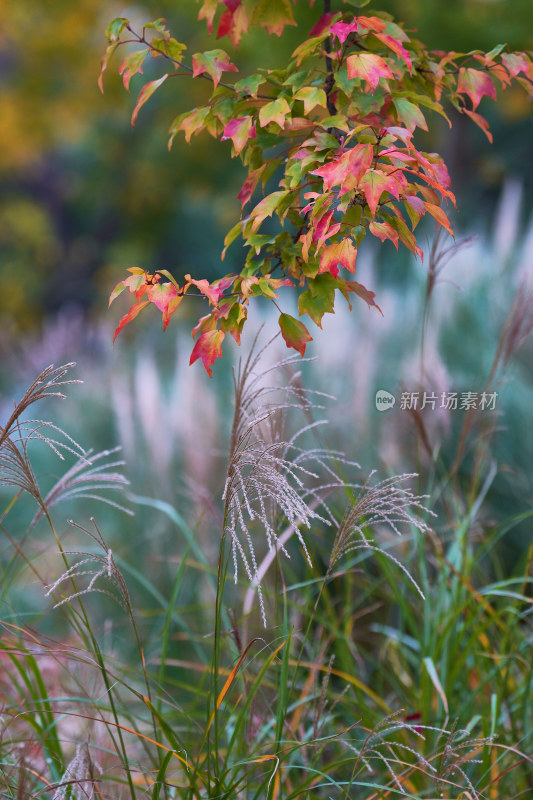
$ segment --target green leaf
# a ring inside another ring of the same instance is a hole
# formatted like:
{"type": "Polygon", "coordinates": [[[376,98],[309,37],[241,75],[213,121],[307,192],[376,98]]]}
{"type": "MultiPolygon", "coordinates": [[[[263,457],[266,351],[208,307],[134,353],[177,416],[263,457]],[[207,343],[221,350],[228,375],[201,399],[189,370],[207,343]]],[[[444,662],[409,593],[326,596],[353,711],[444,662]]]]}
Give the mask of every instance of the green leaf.
{"type": "Polygon", "coordinates": [[[296,59],[296,65],[299,66],[306,58],[315,56],[322,50],[322,43],[326,35],[322,35],[309,38],[306,40],[294,50],[291,57],[296,59]]]}
{"type": "Polygon", "coordinates": [[[273,101],[267,103],[259,110],[259,122],[261,127],[266,127],[269,123],[274,122],[279,125],[279,127],[283,129],[285,122],[285,117],[291,113],[291,109],[285,98],[281,97],[273,101]]]}
{"type": "Polygon", "coordinates": [[[326,276],[320,275],[314,279],[310,279],[309,283],[313,285],[313,289],[306,290],[300,296],[298,302],[298,309],[300,315],[307,313],[316,325],[321,328],[321,322],[322,318],[325,313],[334,313],[334,289],[332,297],[331,292],[326,289],[325,291],[320,291],[320,287],[314,284],[318,279],[326,276]]]}
{"type": "Polygon", "coordinates": [[[265,83],[265,77],[257,73],[251,75],[238,81],[234,84],[234,88],[237,92],[245,94],[255,98],[257,95],[259,86],[265,83]]]}
{"type": "Polygon", "coordinates": [[[312,337],[305,325],[293,317],[285,313],[281,313],[278,321],[282,335],[288,347],[295,349],[303,356],[305,352],[307,342],[312,341],[312,337]]]}
{"type": "Polygon", "coordinates": [[[162,18],[147,23],[144,27],[145,30],[154,30],[163,35],[168,37],[168,31],[166,27],[166,19],[162,18]]]}
{"type": "Polygon", "coordinates": [[[247,306],[236,301],[232,305],[230,310],[226,318],[221,318],[220,323],[220,329],[225,332],[229,332],[233,337],[236,343],[240,345],[240,338],[242,330],[247,318],[247,306]]]}
{"type": "Polygon", "coordinates": [[[119,74],[122,76],[125,89],[129,92],[129,87],[131,79],[135,74],[143,72],[143,65],[149,50],[145,48],[145,49],[134,52],[124,58],[119,67],[119,74]]]}
{"type": "Polygon", "coordinates": [[[296,26],[293,14],[290,0],[259,0],[255,6],[252,17],[252,24],[258,25],[266,28],[269,34],[275,34],[280,37],[286,25],[292,26],[296,26]]]}
{"type": "Polygon", "coordinates": [[[179,63],[183,53],[187,48],[185,44],[179,42],[173,38],[153,38],[150,44],[152,57],[156,57],[160,55],[164,55],[173,60],[179,63]]]}
{"type": "Polygon", "coordinates": [[[105,30],[105,34],[109,42],[112,43],[116,42],[119,38],[122,31],[129,23],[128,19],[123,17],[119,17],[112,20],[107,26],[105,30]]]}
{"type": "Polygon", "coordinates": [[[228,247],[242,234],[242,222],[239,220],[230,230],[226,235],[224,242],[224,248],[222,252],[221,258],[223,261],[228,247]]]}
{"type": "Polygon", "coordinates": [[[209,107],[196,108],[191,112],[186,112],[178,116],[173,122],[169,131],[170,137],[168,145],[170,150],[173,141],[178,131],[183,131],[187,142],[190,142],[191,135],[198,130],[203,128],[206,120],[211,110],[209,107]]]}
{"type": "Polygon", "coordinates": [[[437,102],[430,97],[413,92],[394,92],[394,98],[405,98],[417,106],[421,105],[428,108],[444,117],[451,128],[451,122],[444,110],[441,104],[437,102]]]}
{"type": "Polygon", "coordinates": [[[290,86],[294,91],[298,91],[301,87],[305,86],[309,79],[309,70],[303,70],[295,73],[291,73],[283,83],[284,86],[290,86]]]}
{"type": "Polygon", "coordinates": [[[351,205],[347,210],[343,216],[342,222],[350,226],[359,226],[362,216],[362,209],[361,205],[351,205]]]}
{"type": "Polygon", "coordinates": [[[327,117],[320,120],[320,123],[323,127],[325,129],[337,128],[345,133],[349,133],[351,131],[351,127],[346,116],[344,115],[338,114],[331,116],[327,117]]]}
{"type": "Polygon", "coordinates": [[[252,211],[250,217],[253,218],[252,232],[255,232],[265,218],[271,216],[278,207],[283,199],[287,197],[287,195],[292,194],[287,190],[282,191],[277,191],[272,193],[261,200],[252,211]]]}
{"type": "Polygon", "coordinates": [[[405,98],[394,98],[393,102],[397,112],[399,120],[401,120],[409,131],[413,131],[417,126],[427,131],[428,129],[424,116],[419,107],[405,98]]]}
{"type": "Polygon", "coordinates": [[[132,114],[131,123],[134,126],[140,109],[146,102],[163,83],[167,78],[169,74],[165,74],[159,79],[152,81],[145,85],[139,94],[136,105],[132,114]]]}
{"type": "Polygon", "coordinates": [[[497,45],[489,51],[486,55],[486,59],[489,60],[493,60],[499,55],[500,55],[503,50],[507,45],[506,43],[502,43],[504,44],[499,44],[497,45]]]}
{"type": "MultiPolygon", "coordinates": [[[[298,90],[294,96],[294,99],[303,101],[304,105],[304,112],[307,116],[316,106],[327,108],[327,97],[323,88],[311,86],[305,86],[298,90]]],[[[344,122],[344,118],[341,118],[344,122]]]]}

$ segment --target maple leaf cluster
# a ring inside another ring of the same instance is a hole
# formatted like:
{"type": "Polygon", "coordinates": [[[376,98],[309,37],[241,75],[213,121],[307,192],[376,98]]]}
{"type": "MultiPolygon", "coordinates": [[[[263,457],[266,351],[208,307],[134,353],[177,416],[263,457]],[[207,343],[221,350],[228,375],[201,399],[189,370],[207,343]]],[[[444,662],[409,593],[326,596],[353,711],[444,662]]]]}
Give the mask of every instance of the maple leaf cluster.
{"type": "MultiPolygon", "coordinates": [[[[324,313],[333,313],[337,291],[349,302],[354,294],[379,311],[373,292],[348,276],[355,274],[358,246],[367,235],[402,246],[423,259],[414,231],[425,214],[454,236],[445,208],[456,206],[446,166],[440,154],[423,152],[415,145],[416,129],[428,130],[426,114],[433,111],[449,121],[444,102],[471,118],[492,142],[487,120],[477,110],[484,96],[494,99],[515,80],[533,97],[533,63],[528,53],[511,53],[501,44],[488,53],[477,51],[466,53],[430,51],[385,13],[358,15],[343,10],[323,14],[293,53],[285,69],[265,69],[230,83],[224,74],[239,71],[223,48],[194,54],[189,65],[185,59],[186,45],[172,38],[163,19],[148,24],[137,34],[125,18],[114,19],[106,29],[109,45],[102,61],[101,81],[113,53],[121,45],[134,42],[140,47],[123,59],[118,69],[127,90],[133,75],[141,72],[147,55],[165,60],[172,70],[141,88],[132,116],[133,125],[142,106],[172,73],[186,73],[212,81],[212,93],[206,105],[181,113],[170,126],[169,148],[178,132],[187,139],[203,131],[232,145],[232,156],[240,158],[249,171],[238,196],[243,213],[225,237],[224,252],[239,238],[245,248],[242,271],[211,282],[186,276],[182,288],[165,269],[152,274],[138,268],[115,288],[111,300],[127,288],[137,301],[119,323],[115,335],[151,302],[162,312],[164,329],[191,286],[208,300],[211,309],[192,330],[196,340],[190,362],[201,359],[209,374],[228,331],[239,344],[250,298],[264,296],[279,308],[279,327],[287,345],[303,354],[312,336],[304,323],[281,310],[277,290],[290,285],[298,294],[298,312],[320,327],[324,313]],[[264,222],[275,216],[278,226],[264,222]]],[[[199,17],[218,38],[229,37],[235,48],[252,25],[265,28],[269,34],[280,36],[287,25],[296,25],[292,0],[202,0],[199,17]]]]}

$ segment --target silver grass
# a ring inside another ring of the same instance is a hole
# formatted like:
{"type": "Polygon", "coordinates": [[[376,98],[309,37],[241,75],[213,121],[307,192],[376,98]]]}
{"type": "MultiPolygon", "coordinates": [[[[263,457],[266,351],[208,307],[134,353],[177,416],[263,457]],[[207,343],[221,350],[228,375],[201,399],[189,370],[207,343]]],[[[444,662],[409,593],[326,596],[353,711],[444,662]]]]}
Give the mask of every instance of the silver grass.
{"type": "Polygon", "coordinates": [[[441,789],[451,785],[464,791],[468,790],[473,800],[481,800],[481,795],[477,792],[462,765],[480,763],[474,756],[481,748],[492,745],[491,737],[479,738],[471,737],[467,730],[456,730],[454,725],[451,730],[434,726],[414,725],[397,718],[403,711],[399,710],[384,717],[374,728],[369,730],[361,745],[351,740],[344,740],[344,744],[357,756],[356,765],[359,761],[370,773],[374,773],[372,762],[378,761],[384,764],[392,779],[402,793],[404,788],[401,781],[402,773],[396,770],[396,764],[401,770],[406,763],[401,754],[407,752],[414,756],[418,764],[417,768],[433,779],[435,786],[441,789]],[[439,738],[446,737],[446,742],[442,751],[426,757],[418,750],[403,743],[390,738],[400,731],[407,731],[422,741],[426,740],[426,733],[437,733],[439,738]],[[438,768],[434,763],[441,759],[438,768]]]}
{"type": "Polygon", "coordinates": [[[63,551],[65,556],[74,555],[83,557],[69,568],[52,583],[46,586],[45,596],[55,595],[60,591],[65,583],[71,583],[75,591],[59,599],[54,606],[54,609],[77,598],[92,592],[107,595],[116,601],[127,612],[131,607],[129,595],[126,584],[120,571],[117,567],[111,550],[107,545],[93,517],[92,520],[94,531],[89,530],[70,520],[70,525],[77,528],[92,538],[103,553],[103,554],[75,550],[69,551],[63,551]],[[83,589],[78,589],[76,581],[81,578],[88,579],[87,584],[83,589]],[[102,588],[101,582],[110,588],[102,588]]]}
{"type": "Polygon", "coordinates": [[[79,743],[76,748],[76,752],[73,758],[68,765],[52,797],[52,800],[67,800],[68,797],[72,800],[90,800],[95,797],[94,778],[94,769],[87,743],[79,743]]]}
{"type": "Polygon", "coordinates": [[[423,592],[409,572],[401,562],[375,543],[373,539],[369,538],[369,533],[382,526],[386,526],[398,536],[402,535],[401,526],[413,527],[422,533],[427,532],[429,527],[415,512],[422,511],[433,516],[437,516],[423,504],[429,495],[415,495],[409,488],[402,485],[405,481],[418,477],[414,474],[404,474],[387,478],[372,486],[370,482],[376,471],[373,471],[363,486],[356,491],[350,504],[338,529],[332,549],[328,571],[328,576],[340,558],[353,551],[364,549],[380,552],[395,563],[406,575],[424,600],[423,592]]]}
{"type": "Polygon", "coordinates": [[[26,391],[22,398],[16,404],[13,412],[6,423],[5,427],[0,428],[0,447],[4,436],[9,436],[11,429],[21,415],[30,405],[47,397],[55,397],[61,399],[65,399],[65,395],[60,391],[56,391],[60,387],[76,383],[81,383],[81,381],[72,379],[66,380],[62,380],[67,373],[69,369],[75,366],[75,362],[71,362],[56,368],[51,365],[41,372],[26,391]]]}
{"type": "Polygon", "coordinates": [[[16,403],[14,409],[4,425],[0,425],[0,485],[8,485],[17,487],[30,493],[41,505],[42,501],[38,484],[29,459],[27,450],[29,442],[35,440],[42,441],[50,447],[60,459],[64,459],[63,452],[73,453],[79,458],[85,455],[83,448],[61,429],[49,422],[37,419],[21,420],[23,413],[32,405],[47,397],[64,399],[65,395],[57,389],[66,385],[81,382],[76,380],[63,380],[73,362],[55,369],[52,365],[46,368],[28,388],[21,399],[16,403]]]}
{"type": "MultiPolygon", "coordinates": [[[[59,479],[43,500],[43,506],[48,509],[68,499],[87,498],[100,501],[131,515],[132,511],[116,501],[100,493],[105,490],[122,490],[130,484],[123,474],[114,469],[125,465],[124,460],[104,461],[120,450],[120,446],[94,454],[90,451],[76,461],[74,465],[59,479]],[[103,463],[96,463],[103,459],[103,463]]],[[[32,528],[44,513],[42,506],[35,515],[31,524],[32,528]]]]}
{"type": "Polygon", "coordinates": [[[298,357],[290,357],[267,369],[258,369],[264,349],[255,354],[253,347],[250,355],[234,377],[235,411],[230,446],[230,455],[223,497],[225,504],[225,531],[231,542],[235,581],[237,581],[239,560],[243,564],[248,579],[257,586],[262,618],[266,627],[266,617],[251,526],[256,522],[262,527],[269,549],[289,555],[275,528],[280,517],[292,527],[310,565],[311,561],[301,529],[310,529],[313,522],[319,521],[331,526],[336,520],[324,499],[332,489],[346,486],[335,470],[335,464],[350,463],[341,454],[317,447],[311,449],[299,446],[298,439],[322,423],[310,421],[312,412],[323,407],[316,402],[316,398],[325,394],[303,390],[296,375],[281,386],[265,384],[265,377],[275,370],[291,366],[298,357]],[[303,412],[309,421],[290,437],[286,437],[286,415],[291,410],[303,412]],[[327,479],[319,478],[325,471],[327,479]]]}
{"type": "Polygon", "coordinates": [[[62,429],[50,422],[38,419],[20,419],[24,412],[36,402],[48,397],[64,399],[65,395],[57,389],[63,386],[82,382],[77,380],[64,380],[67,370],[75,364],[70,363],[58,368],[49,365],[36,379],[17,403],[5,425],[0,425],[0,485],[12,486],[28,492],[37,500],[39,508],[32,521],[30,528],[53,506],[64,500],[78,498],[90,498],[112,505],[129,514],[133,513],[114,500],[103,495],[102,491],[122,489],[130,483],[116,468],[124,465],[123,461],[103,461],[114,454],[119,448],[94,454],[90,450],[86,451],[62,429]],[[28,455],[28,446],[31,441],[42,441],[63,461],[66,453],[76,456],[76,462],[56,483],[46,496],[42,495],[28,455]]]}

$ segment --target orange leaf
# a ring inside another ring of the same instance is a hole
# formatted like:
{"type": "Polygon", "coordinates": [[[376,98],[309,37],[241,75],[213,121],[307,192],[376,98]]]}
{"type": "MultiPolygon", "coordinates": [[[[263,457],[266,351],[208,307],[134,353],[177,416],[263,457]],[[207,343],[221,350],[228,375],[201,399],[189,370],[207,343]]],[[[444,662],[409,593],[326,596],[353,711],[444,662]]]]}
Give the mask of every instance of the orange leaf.
{"type": "Polygon", "coordinates": [[[160,78],[146,84],[142,89],[139,94],[136,105],[133,111],[131,121],[132,126],[134,126],[140,109],[144,104],[167,78],[169,74],[165,74],[160,78]]]}
{"type": "Polygon", "coordinates": [[[212,33],[214,18],[216,14],[218,7],[218,0],[204,0],[202,7],[199,12],[198,16],[198,20],[206,19],[206,21],[209,33],[212,33]]]}
{"type": "Polygon", "coordinates": [[[365,301],[370,308],[372,306],[377,308],[379,312],[384,316],[380,308],[375,302],[375,293],[367,289],[361,284],[357,282],[353,281],[345,281],[345,285],[347,290],[355,293],[365,301]]]}
{"type": "Polygon", "coordinates": [[[402,46],[400,42],[391,36],[384,33],[376,33],[375,36],[404,61],[409,69],[409,73],[412,74],[412,63],[409,52],[402,46]]]}
{"type": "Polygon", "coordinates": [[[118,335],[123,328],[139,314],[141,310],[145,308],[151,302],[147,300],[138,303],[132,306],[128,312],[121,319],[116,329],[114,334],[113,341],[115,341],[118,335]]]}
{"type": "Polygon", "coordinates": [[[445,213],[440,206],[430,203],[426,202],[425,205],[427,212],[431,214],[439,224],[443,227],[454,237],[454,234],[449,221],[445,213]]]}
{"type": "Polygon", "coordinates": [[[264,164],[252,171],[251,171],[242,186],[240,191],[236,197],[241,201],[241,208],[250,200],[257,185],[266,166],[266,164],[264,164]]]}
{"type": "Polygon", "coordinates": [[[318,272],[320,273],[329,272],[336,278],[339,271],[338,264],[355,274],[355,268],[357,251],[350,238],[346,238],[338,242],[327,246],[323,251],[318,272]]]}
{"type": "Polygon", "coordinates": [[[333,186],[340,185],[345,180],[348,170],[348,161],[345,153],[339,158],[329,162],[311,172],[311,174],[321,176],[324,182],[324,190],[329,191],[333,186]]]}
{"type": "Polygon", "coordinates": [[[372,234],[377,237],[383,242],[387,239],[391,240],[398,251],[399,234],[389,223],[372,221],[369,226],[369,229],[372,234]]]}
{"type": "Polygon", "coordinates": [[[222,355],[222,343],[225,336],[224,332],[220,330],[211,330],[201,334],[195,345],[191,354],[189,364],[193,364],[196,360],[201,359],[209,377],[213,377],[211,368],[214,361],[222,355]]]}
{"type": "Polygon", "coordinates": [[[229,71],[238,72],[237,67],[231,62],[228,54],[223,49],[215,49],[213,50],[194,54],[192,59],[193,69],[193,78],[206,73],[212,78],[214,87],[216,88],[224,71],[229,71]]]}
{"type": "Polygon", "coordinates": [[[147,293],[150,300],[162,313],[163,329],[166,330],[172,315],[176,310],[183,299],[183,294],[179,295],[176,286],[172,283],[164,283],[162,284],[155,284],[149,287],[147,293]]]}
{"type": "Polygon", "coordinates": [[[342,186],[342,191],[348,191],[356,187],[367,172],[370,169],[374,155],[373,146],[368,143],[366,144],[362,143],[357,145],[349,151],[347,155],[348,167],[347,177],[342,186]]]}
{"type": "Polygon", "coordinates": [[[472,102],[474,111],[476,109],[484,95],[488,95],[494,99],[496,98],[496,90],[493,82],[487,73],[470,68],[460,68],[459,73],[457,91],[468,95],[472,102]]]}
{"type": "Polygon", "coordinates": [[[515,53],[502,53],[501,58],[504,65],[508,70],[511,77],[516,77],[521,71],[528,77],[533,78],[533,66],[531,61],[525,52],[517,52],[515,53]]]}
{"type": "Polygon", "coordinates": [[[219,22],[216,38],[220,38],[225,35],[228,35],[235,49],[238,47],[242,34],[246,32],[248,28],[248,17],[245,9],[242,3],[238,0],[237,5],[233,4],[233,8],[229,7],[222,15],[219,22]]]}
{"type": "Polygon", "coordinates": [[[366,200],[373,216],[375,216],[378,204],[384,191],[391,193],[397,200],[399,197],[399,185],[393,176],[387,175],[379,170],[371,169],[365,173],[359,184],[359,186],[365,194],[366,200]]]}
{"type": "Polygon", "coordinates": [[[375,54],[365,53],[350,55],[347,59],[348,79],[359,78],[365,80],[368,84],[368,91],[374,92],[381,78],[394,78],[393,74],[386,62],[381,56],[375,54]]]}
{"type": "Polygon", "coordinates": [[[490,143],[494,142],[493,141],[493,137],[490,131],[488,121],[481,115],[475,112],[470,110],[465,107],[462,109],[464,113],[468,115],[473,121],[477,125],[481,128],[487,137],[490,143]]]}
{"type": "Polygon", "coordinates": [[[357,21],[360,28],[371,31],[378,32],[382,32],[387,28],[387,24],[383,20],[378,17],[374,16],[369,17],[361,16],[357,17],[357,21]]]}

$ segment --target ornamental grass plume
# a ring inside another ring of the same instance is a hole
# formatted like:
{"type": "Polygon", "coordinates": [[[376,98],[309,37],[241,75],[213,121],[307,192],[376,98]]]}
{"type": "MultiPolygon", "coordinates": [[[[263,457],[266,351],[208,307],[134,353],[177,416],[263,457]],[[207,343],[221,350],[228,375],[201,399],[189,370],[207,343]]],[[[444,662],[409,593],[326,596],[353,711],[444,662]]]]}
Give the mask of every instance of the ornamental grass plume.
{"type": "MultiPolygon", "coordinates": [[[[75,755],[67,766],[64,774],[53,795],[52,800],[90,800],[96,796],[95,789],[94,766],[87,743],[81,743],[77,745],[75,755]]],[[[100,791],[97,797],[101,797],[100,791]]]]}
{"type": "MultiPolygon", "coordinates": [[[[122,448],[117,447],[110,450],[105,450],[95,454],[89,451],[77,460],[74,464],[56,483],[44,499],[43,507],[48,509],[66,500],[79,498],[92,499],[117,508],[127,514],[132,515],[132,511],[123,505],[101,494],[101,490],[122,490],[129,485],[129,481],[122,473],[115,471],[116,467],[125,466],[125,460],[113,460],[97,464],[101,460],[107,459],[122,448]]],[[[31,525],[32,528],[44,513],[42,506],[35,515],[31,525]]]]}
{"type": "Polygon", "coordinates": [[[375,774],[382,764],[403,797],[406,780],[406,757],[413,756],[417,762],[408,764],[409,774],[420,772],[428,776],[440,797],[449,796],[441,793],[451,787],[461,791],[460,795],[471,800],[482,800],[483,796],[476,790],[464,767],[470,764],[483,763],[474,757],[481,753],[484,748],[493,746],[493,739],[489,737],[473,737],[467,729],[458,729],[455,723],[450,728],[417,724],[416,726],[398,718],[403,712],[399,710],[387,715],[368,731],[362,742],[352,739],[345,739],[345,744],[356,756],[354,773],[362,764],[370,774],[375,774]],[[395,735],[408,732],[420,745],[412,747],[397,739],[395,735]],[[437,737],[437,745],[430,747],[430,753],[425,757],[421,751],[430,735],[437,737]],[[438,741],[445,740],[444,746],[438,749],[438,741]]]}
{"type": "Polygon", "coordinates": [[[89,498],[114,506],[129,514],[133,512],[102,494],[102,490],[123,490],[130,482],[116,468],[124,465],[124,460],[106,460],[121,448],[115,448],[94,454],[91,450],[87,451],[62,429],[48,421],[37,419],[22,419],[22,415],[31,405],[48,397],[65,399],[65,394],[57,388],[82,382],[74,379],[63,380],[69,369],[76,365],[72,362],[55,369],[52,364],[42,371],[15,406],[5,425],[0,425],[0,486],[11,486],[27,492],[35,498],[39,506],[30,526],[30,531],[40,518],[53,506],[67,499],[80,498],[89,498]],[[59,479],[49,492],[43,497],[28,455],[28,446],[31,441],[42,441],[63,461],[67,452],[77,457],[76,462],[59,479]]]}
{"type": "Polygon", "coordinates": [[[28,492],[42,505],[42,499],[37,481],[27,453],[28,443],[33,440],[42,441],[53,450],[60,459],[64,459],[63,452],[70,452],[81,458],[86,454],[83,448],[61,429],[47,421],[32,419],[22,421],[21,417],[30,406],[47,397],[65,399],[65,395],[58,388],[67,385],[81,382],[77,380],[62,380],[74,363],[69,363],[55,369],[52,364],[41,372],[16,404],[13,411],[4,425],[0,425],[0,485],[10,485],[28,492]]]}
{"type": "Polygon", "coordinates": [[[56,594],[66,582],[70,583],[74,588],[73,593],[63,597],[55,603],[54,608],[70,602],[74,599],[92,592],[107,595],[117,602],[126,611],[131,613],[131,604],[126,584],[120,571],[116,565],[112,551],[107,545],[94,519],[91,519],[95,531],[89,530],[70,520],[70,525],[80,530],[94,540],[104,554],[75,550],[63,550],[63,556],[83,556],[83,558],[71,566],[52,583],[45,587],[47,596],[56,594]],[[89,578],[86,588],[79,589],[76,582],[80,578],[89,578]],[[110,588],[102,588],[98,581],[106,583],[110,588]]]}
{"type": "Polygon", "coordinates": [[[334,467],[340,463],[350,464],[341,453],[320,447],[305,448],[296,443],[304,434],[323,424],[324,420],[308,421],[291,436],[285,436],[287,411],[294,409],[304,413],[308,419],[313,410],[324,408],[316,402],[317,395],[325,397],[322,393],[304,390],[295,374],[282,386],[265,386],[265,378],[271,371],[291,366],[298,356],[290,357],[264,370],[257,370],[265,348],[255,353],[255,343],[247,359],[234,376],[235,410],[230,445],[230,453],[223,498],[225,502],[224,531],[229,537],[236,581],[239,560],[243,563],[248,579],[257,586],[262,618],[266,627],[266,617],[255,548],[250,529],[251,523],[258,522],[263,529],[269,550],[279,551],[290,557],[275,529],[281,517],[294,530],[309,564],[311,560],[301,529],[310,529],[311,523],[317,521],[329,526],[335,523],[335,518],[324,499],[332,489],[347,486],[334,467]]]}
{"type": "Polygon", "coordinates": [[[410,573],[403,564],[369,538],[369,533],[384,525],[391,529],[398,536],[403,535],[400,526],[404,525],[415,528],[422,533],[429,530],[429,526],[418,517],[414,512],[420,509],[432,516],[437,516],[424,505],[423,501],[428,499],[429,495],[416,495],[408,488],[402,485],[407,480],[418,477],[416,474],[404,474],[387,478],[372,486],[368,485],[376,471],[373,471],[363,486],[354,492],[353,500],[346,510],[337,532],[331,553],[327,574],[328,577],[338,560],[346,554],[357,550],[366,549],[381,553],[391,560],[404,572],[424,600],[424,594],[410,573]]]}
{"type": "Polygon", "coordinates": [[[401,537],[400,525],[413,526],[422,533],[429,528],[414,512],[421,510],[436,516],[423,505],[428,495],[418,496],[401,484],[417,475],[405,474],[388,478],[373,486],[368,486],[374,471],[363,486],[347,482],[337,473],[340,465],[359,466],[356,462],[348,461],[343,453],[320,447],[301,447],[296,441],[327,421],[312,419],[312,411],[323,408],[317,401],[317,396],[328,397],[322,393],[303,389],[298,372],[281,385],[265,386],[265,376],[280,367],[288,368],[297,357],[291,357],[265,370],[258,369],[263,350],[255,354],[253,347],[248,358],[235,377],[235,411],[230,446],[230,455],[223,498],[225,502],[224,531],[229,537],[236,581],[239,561],[243,563],[249,581],[257,590],[263,623],[266,627],[266,615],[261,585],[265,570],[257,558],[251,527],[257,521],[264,530],[270,555],[264,562],[271,563],[273,553],[281,552],[290,558],[285,546],[288,536],[275,533],[282,521],[286,531],[296,535],[310,566],[311,560],[302,531],[318,521],[326,526],[339,525],[326,499],[333,490],[342,489],[355,492],[353,501],[348,507],[334,539],[326,580],[339,559],[349,552],[363,548],[382,553],[399,566],[423,597],[423,592],[409,572],[399,561],[368,538],[368,531],[380,525],[386,525],[401,537]],[[286,415],[291,408],[306,414],[307,422],[293,436],[286,435],[286,415]]]}

